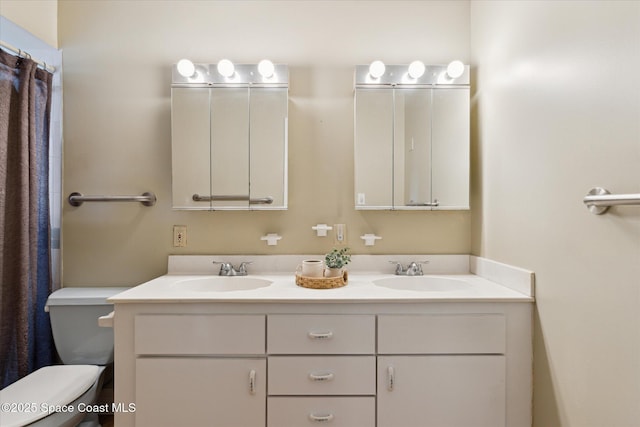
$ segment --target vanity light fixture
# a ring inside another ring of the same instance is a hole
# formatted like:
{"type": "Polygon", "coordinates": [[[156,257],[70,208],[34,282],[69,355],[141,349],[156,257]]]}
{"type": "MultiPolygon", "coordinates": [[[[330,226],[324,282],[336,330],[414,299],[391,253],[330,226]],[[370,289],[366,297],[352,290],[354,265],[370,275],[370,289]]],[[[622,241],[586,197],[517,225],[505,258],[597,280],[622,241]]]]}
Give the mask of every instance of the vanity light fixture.
{"type": "Polygon", "coordinates": [[[464,74],[465,68],[464,63],[458,60],[453,60],[455,61],[450,62],[447,67],[447,74],[449,78],[454,79],[458,78],[464,74]]]}
{"type": "Polygon", "coordinates": [[[235,64],[228,59],[223,59],[218,62],[206,63],[193,63],[187,60],[182,60],[172,66],[172,86],[179,87],[205,87],[225,85],[231,85],[228,87],[245,87],[251,85],[258,87],[288,88],[289,76],[288,66],[283,64],[275,64],[266,58],[258,63],[235,64]]]}
{"type": "Polygon", "coordinates": [[[382,61],[378,60],[376,60],[371,63],[369,67],[369,74],[370,74],[372,78],[377,79],[384,75],[386,69],[385,65],[382,61]]]}
{"type": "Polygon", "coordinates": [[[194,76],[195,74],[195,66],[193,62],[188,59],[181,59],[177,64],[177,69],[180,74],[181,75],[188,78],[194,76]]]}
{"type": "Polygon", "coordinates": [[[413,79],[417,79],[423,76],[425,72],[426,68],[424,63],[421,61],[417,60],[410,63],[408,68],[408,72],[409,76],[413,79]]]}
{"type": "Polygon", "coordinates": [[[258,71],[262,77],[266,78],[270,78],[274,75],[275,69],[273,62],[267,59],[262,59],[258,64],[258,71]]]}
{"type": "Polygon", "coordinates": [[[217,70],[219,74],[227,78],[233,76],[235,72],[235,67],[232,61],[231,61],[227,59],[221,59],[217,64],[217,70]]]}

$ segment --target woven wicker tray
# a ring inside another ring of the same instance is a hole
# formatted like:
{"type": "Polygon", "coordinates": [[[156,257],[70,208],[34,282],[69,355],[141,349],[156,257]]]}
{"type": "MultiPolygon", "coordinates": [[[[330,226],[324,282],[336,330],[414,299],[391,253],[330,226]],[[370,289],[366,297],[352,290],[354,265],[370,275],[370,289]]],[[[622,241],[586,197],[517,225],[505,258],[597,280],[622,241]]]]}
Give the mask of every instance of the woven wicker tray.
{"type": "Polygon", "coordinates": [[[295,277],[295,281],[296,285],[307,288],[316,289],[332,289],[342,287],[346,285],[348,281],[348,274],[346,269],[341,276],[335,277],[311,277],[303,276],[297,273],[295,277]]]}

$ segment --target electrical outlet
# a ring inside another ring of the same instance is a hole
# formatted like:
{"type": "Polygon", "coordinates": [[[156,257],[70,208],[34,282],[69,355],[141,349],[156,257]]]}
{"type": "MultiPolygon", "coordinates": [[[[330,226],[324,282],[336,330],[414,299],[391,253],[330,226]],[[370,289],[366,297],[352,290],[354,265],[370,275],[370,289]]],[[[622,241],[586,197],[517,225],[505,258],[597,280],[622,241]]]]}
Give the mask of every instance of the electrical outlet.
{"type": "Polygon", "coordinates": [[[173,230],[173,247],[187,247],[187,226],[181,225],[174,225],[173,230]]]}
{"type": "Polygon", "coordinates": [[[347,243],[347,237],[346,224],[336,224],[333,226],[334,231],[334,235],[335,239],[334,240],[336,245],[346,245],[347,243]]]}

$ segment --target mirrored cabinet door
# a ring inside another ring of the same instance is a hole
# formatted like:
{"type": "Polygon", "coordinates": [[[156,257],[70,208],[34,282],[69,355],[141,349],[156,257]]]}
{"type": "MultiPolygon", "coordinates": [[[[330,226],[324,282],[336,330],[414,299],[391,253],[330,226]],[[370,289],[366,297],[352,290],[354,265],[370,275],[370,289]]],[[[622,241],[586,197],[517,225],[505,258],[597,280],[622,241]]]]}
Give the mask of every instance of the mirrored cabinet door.
{"type": "Polygon", "coordinates": [[[355,96],[355,182],[356,208],[363,209],[390,209],[393,204],[393,169],[394,147],[393,143],[394,135],[394,107],[393,92],[385,89],[357,89],[355,96]]]}
{"type": "Polygon", "coordinates": [[[288,88],[252,88],[250,95],[250,148],[249,171],[250,180],[249,195],[252,202],[252,209],[285,209],[287,205],[287,163],[288,141],[288,88]]]}
{"type": "Polygon", "coordinates": [[[432,90],[428,89],[418,88],[414,89],[400,89],[394,90],[395,103],[394,170],[394,208],[427,206],[432,202],[431,189],[431,171],[430,166],[432,154],[432,124],[430,119],[432,112],[431,100],[432,90]]]}
{"type": "MultiPolygon", "coordinates": [[[[211,174],[211,195],[215,196],[248,195],[249,179],[249,88],[219,88],[211,89],[210,123],[211,145],[210,154],[211,174]]],[[[248,197],[244,197],[244,200],[212,200],[211,205],[215,210],[225,207],[248,208],[249,202],[248,197]]]]}
{"type": "Polygon", "coordinates": [[[442,88],[433,91],[432,150],[432,188],[433,200],[437,200],[439,204],[437,209],[469,209],[470,157],[469,137],[470,133],[470,96],[468,88],[442,88]]]}
{"type": "Polygon", "coordinates": [[[211,194],[210,165],[210,92],[208,88],[172,88],[172,168],[173,208],[178,209],[203,209],[203,202],[196,202],[192,199],[194,194],[211,194]]]}
{"type": "Polygon", "coordinates": [[[470,103],[468,86],[452,87],[434,85],[429,87],[357,87],[355,91],[355,209],[383,210],[387,209],[410,210],[469,210],[469,201],[470,103]]]}
{"type": "Polygon", "coordinates": [[[227,210],[287,210],[288,92],[286,87],[244,87],[172,87],[172,123],[173,203],[174,209],[227,210]]]}

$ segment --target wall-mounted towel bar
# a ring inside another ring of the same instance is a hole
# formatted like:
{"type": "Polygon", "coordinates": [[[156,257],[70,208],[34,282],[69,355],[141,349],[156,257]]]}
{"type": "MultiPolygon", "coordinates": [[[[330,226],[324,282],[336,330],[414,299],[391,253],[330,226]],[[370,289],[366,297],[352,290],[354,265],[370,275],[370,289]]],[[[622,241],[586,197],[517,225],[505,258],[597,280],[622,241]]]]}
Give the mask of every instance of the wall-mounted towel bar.
{"type": "Polygon", "coordinates": [[[606,189],[599,187],[593,187],[583,199],[584,204],[588,207],[589,211],[594,214],[603,214],[608,210],[610,206],[619,205],[640,205],[640,193],[634,194],[612,194],[606,189]]]}
{"type": "Polygon", "coordinates": [[[194,193],[193,198],[194,201],[247,201],[251,204],[272,204],[274,199],[270,196],[262,198],[251,198],[247,195],[220,195],[202,196],[194,193]]]}
{"type": "Polygon", "coordinates": [[[150,192],[146,192],[139,196],[110,196],[98,195],[86,196],[74,191],[68,198],[69,204],[73,206],[80,206],[85,202],[139,202],[145,206],[151,206],[155,205],[157,199],[154,193],[150,192]]]}

